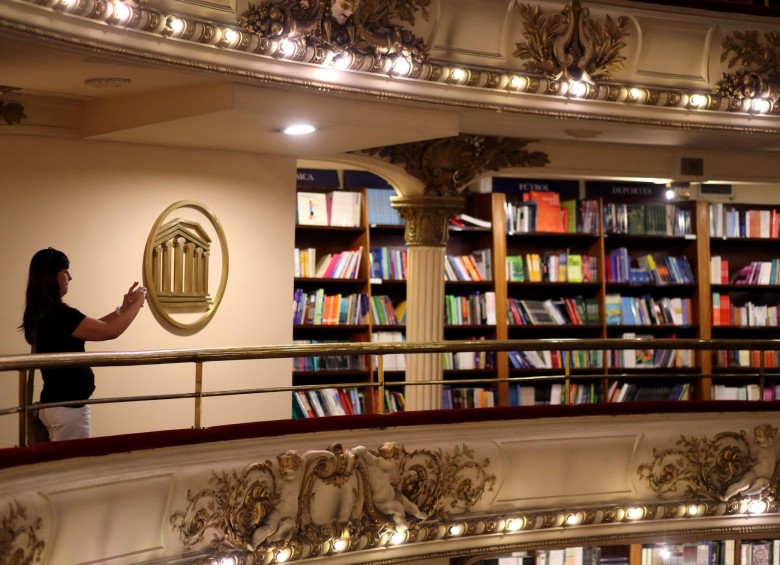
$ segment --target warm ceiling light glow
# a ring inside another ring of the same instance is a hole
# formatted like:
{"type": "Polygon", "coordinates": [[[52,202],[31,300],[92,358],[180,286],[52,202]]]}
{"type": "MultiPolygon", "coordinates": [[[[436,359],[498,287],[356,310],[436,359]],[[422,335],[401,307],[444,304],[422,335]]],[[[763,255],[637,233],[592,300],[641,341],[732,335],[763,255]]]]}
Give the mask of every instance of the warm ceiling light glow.
{"type": "Polygon", "coordinates": [[[333,68],[340,70],[344,70],[348,68],[350,64],[351,60],[350,55],[343,53],[333,58],[332,63],[333,68]]]}
{"type": "Polygon", "coordinates": [[[506,527],[505,527],[507,531],[517,531],[521,529],[525,520],[521,518],[510,518],[506,523],[506,527]]]}
{"type": "Polygon", "coordinates": [[[700,108],[705,106],[707,100],[705,96],[697,94],[695,94],[690,97],[690,106],[694,108],[700,108]]]}
{"type": "Polygon", "coordinates": [[[641,507],[631,507],[627,512],[627,517],[632,520],[636,520],[640,519],[644,516],[645,510],[641,507]]]}
{"type": "Polygon", "coordinates": [[[279,47],[280,51],[286,56],[292,55],[295,51],[295,45],[292,41],[288,39],[281,40],[279,47]]]}
{"type": "Polygon", "coordinates": [[[283,133],[287,135],[305,135],[310,134],[316,131],[316,129],[314,126],[307,124],[297,124],[288,127],[282,130],[282,134],[283,133]]]}
{"type": "Polygon", "coordinates": [[[291,556],[291,552],[289,548],[283,548],[276,553],[275,556],[276,561],[280,563],[286,562],[291,556]]]}
{"type": "Polygon", "coordinates": [[[462,524],[453,524],[448,528],[448,532],[451,536],[455,537],[459,536],[463,533],[465,528],[462,524]]]}
{"type": "Polygon", "coordinates": [[[404,57],[399,57],[394,61],[392,68],[392,73],[399,76],[406,76],[409,72],[411,70],[412,66],[408,59],[404,57]]]}
{"type": "Polygon", "coordinates": [[[510,87],[517,89],[525,88],[527,85],[527,80],[525,77],[513,76],[510,80],[510,87]]]}
{"type": "Polygon", "coordinates": [[[224,43],[231,44],[239,40],[239,33],[232,29],[228,28],[224,32],[223,37],[224,43]]]}
{"type": "Polygon", "coordinates": [[[182,32],[185,26],[185,24],[183,20],[173,17],[169,18],[167,23],[172,33],[176,34],[182,32]]]}
{"type": "Polygon", "coordinates": [[[576,97],[580,97],[585,95],[587,91],[587,86],[584,82],[580,81],[574,81],[569,84],[569,91],[572,95],[576,97]]]}
{"type": "Polygon", "coordinates": [[[752,514],[762,514],[767,510],[768,506],[767,502],[764,500],[757,500],[751,502],[748,507],[748,512],[752,514]]]}
{"type": "Polygon", "coordinates": [[[695,505],[691,505],[687,508],[687,512],[689,516],[696,516],[698,513],[698,507],[695,505]]]}
{"type": "Polygon", "coordinates": [[[771,104],[769,100],[762,98],[752,100],[751,107],[752,110],[757,113],[764,113],[768,112],[771,107],[771,104]]]}
{"type": "Polygon", "coordinates": [[[348,546],[348,541],[342,538],[339,538],[332,543],[334,551],[339,552],[344,551],[348,546]]]}
{"type": "Polygon", "coordinates": [[[669,559],[671,556],[671,551],[666,547],[662,547],[660,551],[660,556],[664,559],[669,559]]]}
{"type": "Polygon", "coordinates": [[[577,514],[568,514],[566,518],[566,523],[569,525],[576,525],[578,522],[578,518],[577,514]]]}
{"type": "Polygon", "coordinates": [[[407,532],[404,530],[401,530],[394,532],[390,538],[390,543],[394,545],[399,545],[405,542],[407,538],[407,532]]]}
{"type": "Polygon", "coordinates": [[[665,192],[665,196],[667,200],[672,200],[675,198],[676,194],[674,189],[672,188],[668,188],[665,192]]]}
{"type": "Polygon", "coordinates": [[[121,22],[129,19],[131,15],[131,10],[123,1],[117,1],[113,6],[113,15],[116,20],[121,22]]]}
{"type": "Polygon", "coordinates": [[[458,68],[456,68],[451,71],[451,76],[454,80],[459,81],[465,78],[466,74],[465,70],[458,68]]]}

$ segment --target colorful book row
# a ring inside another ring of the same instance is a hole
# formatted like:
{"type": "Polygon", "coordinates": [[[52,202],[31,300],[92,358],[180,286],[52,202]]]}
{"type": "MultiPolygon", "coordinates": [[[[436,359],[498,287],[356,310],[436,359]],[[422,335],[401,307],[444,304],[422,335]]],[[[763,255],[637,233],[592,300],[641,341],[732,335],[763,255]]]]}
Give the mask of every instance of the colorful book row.
{"type": "Polygon", "coordinates": [[[672,297],[654,298],[648,295],[637,297],[610,293],[605,296],[605,308],[606,322],[607,326],[616,325],[657,326],[662,325],[687,326],[693,325],[692,301],[688,298],[672,297]]]}
{"type": "Polygon", "coordinates": [[[586,325],[599,324],[598,300],[594,298],[585,298],[578,296],[573,298],[569,298],[538,300],[528,300],[511,298],[507,298],[507,317],[509,325],[586,325]]]}
{"type": "Polygon", "coordinates": [[[468,296],[445,295],[445,325],[496,325],[496,301],[495,292],[489,291],[484,293],[476,292],[468,296]]]}
{"type": "Polygon", "coordinates": [[[444,266],[445,281],[487,281],[492,280],[492,261],[490,249],[475,250],[471,254],[459,256],[446,254],[444,266]]]}
{"type": "Polygon", "coordinates": [[[370,301],[372,320],[372,324],[383,325],[402,325],[406,323],[406,301],[402,301],[395,305],[393,305],[391,298],[385,295],[372,295],[370,301]]]}
{"type": "Polygon", "coordinates": [[[568,362],[573,369],[603,368],[603,351],[576,350],[569,352],[557,350],[547,350],[535,351],[527,350],[525,351],[508,351],[508,357],[511,367],[517,369],[557,369],[564,368],[568,362]]]}
{"type": "Polygon", "coordinates": [[[598,280],[596,256],[573,254],[566,251],[545,254],[531,253],[506,257],[506,270],[508,282],[562,282],[573,283],[594,282],[598,280]]]}
{"type": "Polygon", "coordinates": [[[559,193],[551,191],[530,191],[523,194],[523,202],[505,202],[506,231],[509,235],[541,232],[554,233],[581,233],[598,234],[598,200],[568,200],[561,202],[559,193]]]}
{"type": "Polygon", "coordinates": [[[752,238],[775,239],[780,238],[780,214],[777,209],[739,209],[735,207],[713,202],[710,206],[709,218],[710,226],[710,236],[718,238],[752,238]]]}
{"type": "Polygon", "coordinates": [[[493,390],[480,387],[452,387],[445,384],[442,388],[442,409],[483,408],[493,407],[496,406],[495,393],[493,390]]]}
{"type": "Polygon", "coordinates": [[[369,312],[369,301],[367,294],[350,294],[345,296],[341,294],[326,295],[324,289],[319,289],[308,293],[302,289],[296,289],[294,294],[293,313],[293,324],[298,325],[353,325],[366,323],[366,318],[369,312]]]}
{"type": "Polygon", "coordinates": [[[666,236],[684,236],[692,234],[691,213],[689,209],[672,204],[609,203],[604,203],[604,229],[606,234],[620,234],[666,236]]]}
{"type": "Polygon", "coordinates": [[[407,252],[405,248],[391,248],[383,247],[371,249],[370,253],[371,259],[370,276],[373,279],[388,280],[406,280],[407,276],[407,252]]]}
{"type": "Polygon", "coordinates": [[[615,283],[648,284],[664,285],[669,284],[691,284],[695,282],[695,275],[687,257],[683,256],[676,257],[670,256],[655,257],[651,254],[638,256],[633,261],[626,247],[620,247],[610,251],[605,264],[607,282],[615,283]]]}
{"type": "Polygon", "coordinates": [[[308,418],[365,414],[366,410],[364,394],[355,388],[327,388],[314,390],[299,390],[293,392],[293,418],[308,418]]]}
{"type": "Polygon", "coordinates": [[[780,317],[780,305],[755,304],[749,301],[740,306],[733,305],[730,294],[714,292],[712,296],[712,326],[764,327],[777,328],[780,317]]]}

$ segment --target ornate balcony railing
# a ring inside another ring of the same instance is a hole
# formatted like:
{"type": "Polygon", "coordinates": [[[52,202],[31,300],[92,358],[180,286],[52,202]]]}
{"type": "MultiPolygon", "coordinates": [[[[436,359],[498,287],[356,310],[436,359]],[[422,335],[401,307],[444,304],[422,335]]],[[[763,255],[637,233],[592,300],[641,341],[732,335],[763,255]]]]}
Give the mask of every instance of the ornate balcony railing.
{"type": "MultiPolygon", "coordinates": [[[[751,382],[758,392],[758,399],[763,399],[768,377],[776,375],[780,383],[780,369],[769,366],[767,353],[780,351],[780,340],[736,339],[732,340],[676,339],[560,339],[481,341],[466,340],[418,343],[342,343],[120,352],[7,355],[0,357],[0,372],[18,372],[19,393],[17,405],[0,409],[0,416],[17,415],[19,420],[19,446],[27,446],[30,439],[30,414],[37,409],[78,404],[103,404],[180,399],[193,399],[193,423],[195,428],[201,428],[202,403],[205,398],[350,387],[377,391],[378,399],[385,399],[385,388],[411,387],[433,385],[488,385],[496,388],[513,384],[529,384],[541,381],[562,383],[565,404],[576,401],[568,396],[572,383],[596,380],[622,382],[656,379],[697,381],[697,398],[711,400],[713,379],[751,382]],[[32,401],[34,369],[62,367],[136,366],[195,363],[193,392],[128,396],[42,404],[32,401]],[[326,384],[246,388],[237,390],[203,390],[203,364],[227,361],[323,356],[375,356],[371,380],[326,384]],[[407,378],[385,380],[384,356],[400,354],[439,354],[469,352],[511,352],[558,351],[562,361],[560,368],[528,369],[521,373],[509,372],[509,376],[496,377],[496,372],[461,379],[419,380],[407,378]],[[700,362],[684,369],[647,366],[640,371],[618,366],[609,361],[615,352],[642,349],[664,351],[697,350],[700,362]],[[709,352],[753,351],[754,367],[720,368],[713,372],[711,360],[704,357],[709,352]],[[595,351],[603,353],[601,366],[572,370],[572,355],[574,351],[595,351]]],[[[383,412],[384,402],[380,400],[374,408],[375,413],[383,412]]]]}

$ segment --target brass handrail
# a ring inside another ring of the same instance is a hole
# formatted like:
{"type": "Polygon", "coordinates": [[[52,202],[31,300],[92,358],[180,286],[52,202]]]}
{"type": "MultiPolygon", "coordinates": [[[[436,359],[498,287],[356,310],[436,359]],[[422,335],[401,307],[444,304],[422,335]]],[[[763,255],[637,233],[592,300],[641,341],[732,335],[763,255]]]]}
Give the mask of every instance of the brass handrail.
{"type": "MultiPolygon", "coordinates": [[[[383,356],[390,354],[526,351],[556,350],[569,352],[574,350],[605,351],[643,348],[697,350],[743,350],[761,351],[760,366],[756,367],[762,386],[766,372],[763,351],[780,351],[780,340],[734,339],[638,339],[610,338],[580,339],[556,339],[514,340],[460,340],[411,343],[380,343],[374,342],[311,344],[115,352],[0,355],[0,372],[15,371],[19,373],[19,404],[15,407],[0,409],[0,416],[20,413],[20,445],[28,445],[29,412],[40,408],[89,404],[105,404],[195,398],[195,427],[200,427],[202,399],[210,397],[352,387],[380,390],[380,406],[374,410],[382,413],[384,389],[403,386],[526,382],[533,380],[565,379],[567,383],[574,379],[601,378],[646,378],[656,374],[649,368],[640,374],[619,372],[620,366],[607,371],[604,366],[571,374],[571,355],[565,355],[567,361],[559,374],[526,375],[508,378],[480,376],[464,379],[447,379],[416,381],[401,380],[389,382],[385,380],[383,356]],[[33,404],[30,395],[32,370],[51,367],[85,367],[146,365],[176,363],[196,363],[195,392],[108,398],[40,404],[33,404]],[[377,382],[355,382],[213,391],[202,391],[202,363],[211,362],[339,355],[377,355],[377,382]]],[[[718,377],[749,377],[751,374],[718,372],[718,377]]],[[[714,375],[691,372],[682,374],[688,377],[710,377],[714,375]]],[[[669,378],[669,373],[664,371],[663,376],[669,378]]]]}

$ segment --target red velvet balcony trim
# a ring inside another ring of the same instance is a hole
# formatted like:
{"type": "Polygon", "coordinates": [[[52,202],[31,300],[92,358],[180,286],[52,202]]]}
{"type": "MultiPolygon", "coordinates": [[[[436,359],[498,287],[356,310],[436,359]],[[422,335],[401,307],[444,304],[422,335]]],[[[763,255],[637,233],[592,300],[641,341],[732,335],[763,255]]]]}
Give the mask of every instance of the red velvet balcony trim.
{"type": "Polygon", "coordinates": [[[700,413],[705,414],[743,412],[773,412],[780,409],[780,401],[763,402],[727,401],[701,401],[667,402],[606,403],[563,406],[556,405],[458,410],[423,411],[380,415],[346,416],[309,419],[279,420],[227,425],[201,429],[183,429],[100,437],[87,439],[45,443],[30,447],[0,449],[0,469],[53,461],[176,446],[189,445],[253,438],[272,437],[316,432],[415,426],[476,422],[580,417],[584,416],[700,413]]]}

